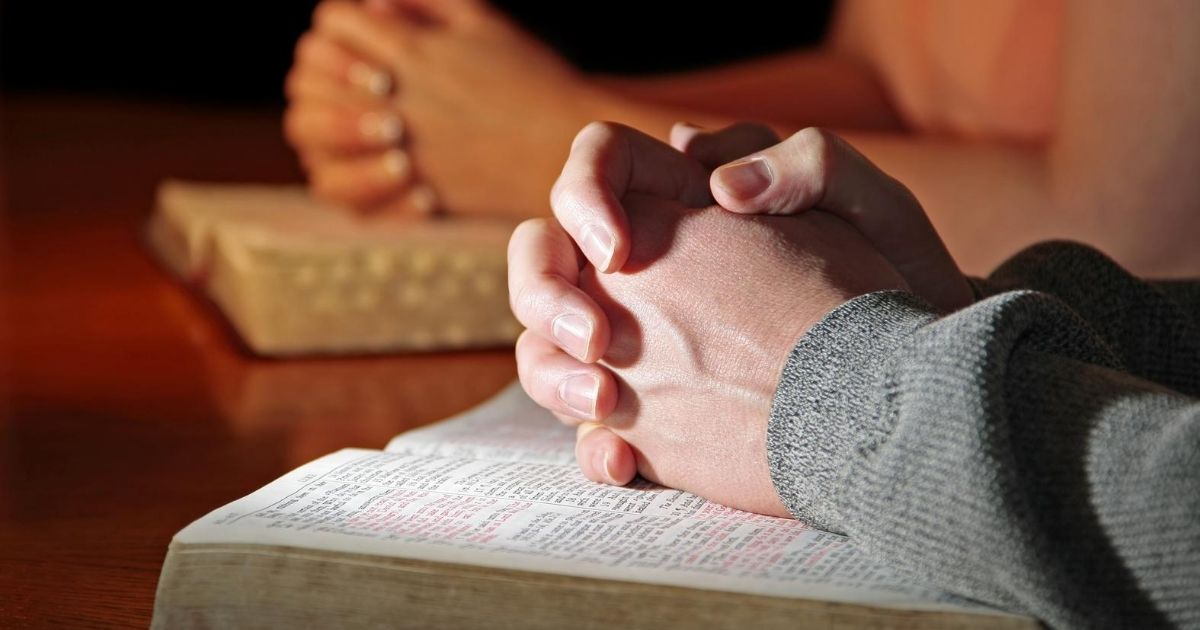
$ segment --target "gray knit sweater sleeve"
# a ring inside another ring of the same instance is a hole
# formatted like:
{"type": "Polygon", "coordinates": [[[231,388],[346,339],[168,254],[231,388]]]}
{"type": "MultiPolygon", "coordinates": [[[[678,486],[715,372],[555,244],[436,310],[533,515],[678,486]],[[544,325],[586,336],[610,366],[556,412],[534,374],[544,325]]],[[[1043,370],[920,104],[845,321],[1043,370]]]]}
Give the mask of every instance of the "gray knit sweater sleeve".
{"type": "Polygon", "coordinates": [[[985,297],[970,307],[944,317],[909,293],[877,292],[845,303],[812,328],[791,352],[776,393],[766,440],[772,476],[780,497],[794,516],[823,528],[845,533],[876,558],[926,582],[1009,610],[1035,615],[1054,627],[1200,627],[1200,399],[1200,314],[1194,285],[1167,289],[1137,280],[1098,252],[1078,245],[1053,242],[1024,251],[979,285],[985,297]]]}

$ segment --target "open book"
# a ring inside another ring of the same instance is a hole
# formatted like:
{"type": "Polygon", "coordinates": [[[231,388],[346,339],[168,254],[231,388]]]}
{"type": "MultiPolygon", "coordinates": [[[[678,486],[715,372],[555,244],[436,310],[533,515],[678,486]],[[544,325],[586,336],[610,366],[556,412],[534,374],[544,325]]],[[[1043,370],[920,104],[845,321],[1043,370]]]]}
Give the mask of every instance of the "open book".
{"type": "Polygon", "coordinates": [[[508,219],[460,218],[442,220],[391,216],[363,217],[316,202],[299,186],[167,182],[159,188],[157,210],[148,227],[148,240],[155,254],[174,273],[198,286],[216,304],[249,347],[257,353],[272,356],[386,352],[512,345],[521,330],[507,306],[506,247],[514,222],[508,219]]]}
{"type": "Polygon", "coordinates": [[[584,625],[628,628],[707,627],[1036,628],[1034,620],[1005,614],[904,579],[862,555],[845,537],[809,528],[799,522],[736,511],[687,493],[640,481],[623,488],[589,482],[577,469],[573,456],[574,432],[535,405],[515,384],[487,403],[461,416],[398,436],[383,451],[345,449],[305,465],[261,489],[194,522],[175,536],[162,570],[152,625],[157,628],[194,627],[490,627],[551,628],[584,625]]]}

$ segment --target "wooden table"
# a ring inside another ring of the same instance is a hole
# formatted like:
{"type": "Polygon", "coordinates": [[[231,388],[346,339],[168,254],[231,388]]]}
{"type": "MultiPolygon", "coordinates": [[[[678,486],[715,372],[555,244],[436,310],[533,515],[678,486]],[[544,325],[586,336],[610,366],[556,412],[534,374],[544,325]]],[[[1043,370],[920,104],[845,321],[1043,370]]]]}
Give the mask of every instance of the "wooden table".
{"type": "Polygon", "coordinates": [[[279,133],[279,112],[56,99],[7,101],[3,106],[0,236],[0,626],[146,626],[150,619],[158,573],[171,536],[189,522],[324,453],[350,446],[379,448],[394,434],[477,404],[516,376],[512,354],[504,351],[370,358],[280,361],[256,359],[241,352],[210,307],[195,299],[154,263],[140,242],[140,231],[151,210],[155,185],[165,177],[220,181],[298,182],[300,174],[279,133]]]}

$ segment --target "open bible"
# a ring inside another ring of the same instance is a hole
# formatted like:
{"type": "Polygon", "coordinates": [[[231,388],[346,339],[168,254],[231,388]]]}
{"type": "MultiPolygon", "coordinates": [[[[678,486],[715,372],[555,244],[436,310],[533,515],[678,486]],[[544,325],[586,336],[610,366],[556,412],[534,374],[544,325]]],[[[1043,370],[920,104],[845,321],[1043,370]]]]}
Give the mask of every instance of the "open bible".
{"type": "Polygon", "coordinates": [[[687,493],[640,481],[623,488],[589,482],[577,469],[573,455],[574,432],[535,405],[515,384],[487,403],[461,416],[397,436],[382,450],[345,449],[312,462],[194,522],[174,537],[163,567],[154,612],[153,627],[430,627],[555,628],[580,625],[637,628],[688,627],[819,628],[1036,628],[1034,620],[997,611],[905,579],[865,557],[845,537],[807,527],[800,522],[740,512],[687,493]]]}

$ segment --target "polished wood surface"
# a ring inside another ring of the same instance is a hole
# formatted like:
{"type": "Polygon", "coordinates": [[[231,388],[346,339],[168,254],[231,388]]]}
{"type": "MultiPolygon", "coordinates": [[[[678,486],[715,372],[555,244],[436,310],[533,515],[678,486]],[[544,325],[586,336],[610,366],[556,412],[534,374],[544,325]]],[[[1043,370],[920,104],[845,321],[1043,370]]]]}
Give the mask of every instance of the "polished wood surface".
{"type": "Polygon", "coordinates": [[[209,305],[195,298],[158,267],[139,241],[157,183],[165,177],[218,181],[296,182],[301,176],[279,133],[278,112],[58,99],[6,101],[2,104],[0,246],[0,626],[146,626],[150,620],[157,577],[171,535],[191,521],[317,456],[348,446],[379,448],[395,433],[444,417],[480,402],[516,376],[510,351],[341,359],[274,361],[247,356],[209,305]]]}

